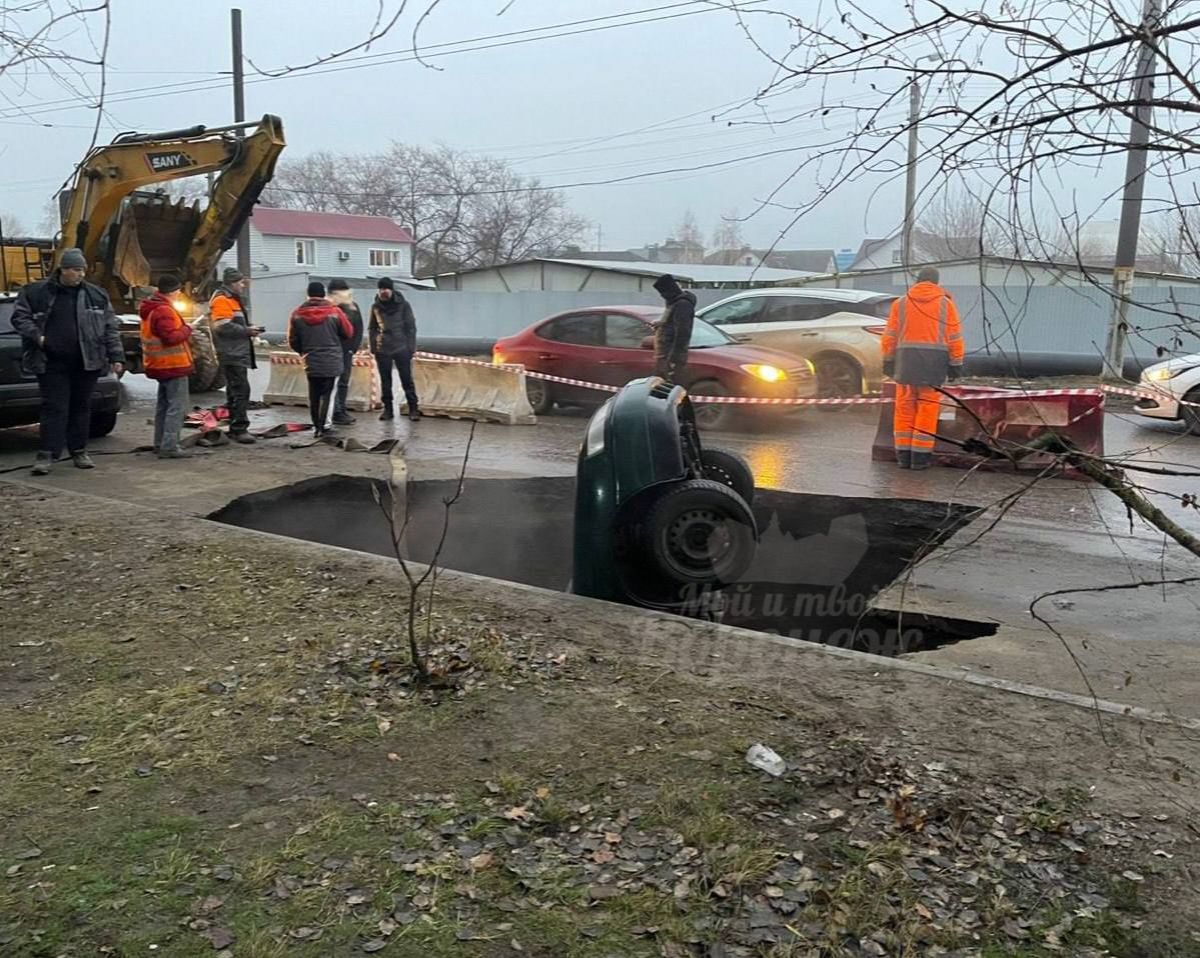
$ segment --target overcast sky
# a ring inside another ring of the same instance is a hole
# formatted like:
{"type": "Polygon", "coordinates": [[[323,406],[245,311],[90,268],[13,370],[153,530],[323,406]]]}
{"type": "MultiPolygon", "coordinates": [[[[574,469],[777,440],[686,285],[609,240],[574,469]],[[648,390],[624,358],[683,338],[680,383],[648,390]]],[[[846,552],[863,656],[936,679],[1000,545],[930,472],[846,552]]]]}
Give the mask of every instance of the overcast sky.
{"type": "MultiPolygon", "coordinates": [[[[442,0],[421,31],[422,48],[431,56],[479,38],[593,18],[594,23],[561,28],[553,33],[663,17],[654,21],[431,58],[436,71],[411,60],[411,28],[427,0],[410,0],[410,11],[390,35],[376,43],[365,60],[357,53],[328,67],[269,81],[248,70],[247,115],[279,114],[289,143],[284,159],[319,149],[366,152],[383,148],[392,140],[424,144],[440,143],[506,157],[518,171],[563,185],[734,160],[718,168],[565,191],[571,206],[594,224],[586,247],[625,248],[663,240],[690,208],[708,239],[722,214],[735,209],[745,216],[782,181],[821,133],[812,122],[730,127],[710,115],[751,95],[772,77],[772,67],[744,38],[733,15],[700,2],[645,0],[442,0]],[[752,154],[795,149],[797,154],[744,159],[752,154]]],[[[148,131],[231,122],[229,4],[210,0],[114,0],[108,107],[101,143],[120,130],[148,131]]],[[[94,114],[48,77],[33,77],[22,87],[11,77],[3,82],[9,106],[0,105],[0,183],[4,183],[0,209],[36,232],[45,205],[89,143],[94,114]]],[[[367,37],[377,8],[376,0],[243,0],[246,55],[263,69],[305,64],[367,37]]],[[[877,193],[860,188],[804,218],[779,245],[784,248],[856,247],[865,236],[884,235],[899,225],[904,183],[879,180],[877,193]]],[[[770,208],[742,226],[745,239],[757,246],[773,243],[790,215],[770,208]]],[[[755,20],[759,35],[783,48],[789,39],[783,20],[755,20]]],[[[773,115],[812,104],[813,91],[801,91],[775,100],[773,115]]],[[[815,189],[809,178],[799,176],[780,197],[800,202],[815,189]]],[[[771,0],[774,9],[811,10],[816,0],[771,0]]],[[[1104,178],[1080,188],[1102,194],[1104,178]]]]}

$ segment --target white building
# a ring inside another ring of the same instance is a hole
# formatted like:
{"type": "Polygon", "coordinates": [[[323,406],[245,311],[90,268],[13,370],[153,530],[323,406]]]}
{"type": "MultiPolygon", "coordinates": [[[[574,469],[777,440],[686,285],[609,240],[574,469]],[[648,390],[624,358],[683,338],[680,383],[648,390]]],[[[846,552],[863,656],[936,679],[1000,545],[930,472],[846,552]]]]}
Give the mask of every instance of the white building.
{"type": "MultiPolygon", "coordinates": [[[[259,206],[250,219],[252,278],[274,273],[306,272],[315,277],[372,280],[385,276],[412,277],[414,241],[410,233],[386,217],[277,209],[259,206]]],[[[235,246],[222,258],[221,267],[237,265],[235,246]]]]}

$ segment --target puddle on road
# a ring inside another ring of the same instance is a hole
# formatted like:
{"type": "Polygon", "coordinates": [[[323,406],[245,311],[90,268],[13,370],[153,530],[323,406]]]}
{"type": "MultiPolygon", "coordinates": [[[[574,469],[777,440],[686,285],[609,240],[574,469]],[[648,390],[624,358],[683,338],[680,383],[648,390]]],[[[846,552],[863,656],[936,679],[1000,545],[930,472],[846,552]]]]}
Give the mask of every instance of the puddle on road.
{"type": "MultiPolygon", "coordinates": [[[[870,610],[870,600],[900,576],[918,551],[937,546],[964,524],[968,509],[920,500],[855,498],[757,490],[754,507],[761,534],[756,560],[740,584],[725,590],[723,623],[887,655],[928,649],[995,633],[994,624],[870,610]]],[[[515,479],[467,479],[462,497],[453,508],[441,563],[444,567],[561,591],[569,587],[572,564],[574,477],[515,479]]],[[[245,496],[209,516],[213,521],[388,556],[393,555],[388,522],[374,500],[372,479],[332,474],[245,496]]],[[[409,552],[418,563],[430,560],[441,533],[445,499],[454,493],[457,481],[420,481],[407,484],[411,518],[407,534],[409,552]]]]}

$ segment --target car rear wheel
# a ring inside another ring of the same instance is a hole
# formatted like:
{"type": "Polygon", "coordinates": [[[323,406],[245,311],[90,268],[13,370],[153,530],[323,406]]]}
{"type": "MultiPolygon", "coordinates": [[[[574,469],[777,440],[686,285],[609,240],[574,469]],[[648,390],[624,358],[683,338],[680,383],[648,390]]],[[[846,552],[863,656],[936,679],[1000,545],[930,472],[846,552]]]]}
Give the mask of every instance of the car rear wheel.
{"type": "Polygon", "coordinates": [[[1200,388],[1194,388],[1183,397],[1184,402],[1198,404],[1194,406],[1181,406],[1181,418],[1193,435],[1200,435],[1200,388]]]}
{"type": "MultiPolygon", "coordinates": [[[[822,398],[850,398],[862,395],[862,370],[854,360],[844,356],[832,355],[818,358],[814,363],[818,384],[818,395],[822,398]]],[[[823,405],[816,407],[825,412],[845,411],[849,405],[838,405],[823,405]]]]}
{"type": "MultiPolygon", "coordinates": [[[[718,430],[729,429],[736,420],[737,411],[732,404],[722,403],[694,403],[694,415],[697,426],[704,430],[718,430]]],[[[702,380],[687,388],[690,396],[723,396],[728,394],[720,382],[713,380],[702,380]]]]}
{"type": "Polygon", "coordinates": [[[736,453],[719,449],[703,449],[701,455],[704,478],[716,481],[732,489],[748,504],[752,504],[755,490],[753,472],[745,459],[736,453]]]}
{"type": "Polygon", "coordinates": [[[670,487],[651,505],[643,529],[645,558],[656,573],[681,586],[711,583],[726,585],[737,581],[748,569],[754,558],[756,547],[756,529],[753,514],[745,500],[730,488],[716,481],[701,479],[684,481],[670,487]]]}
{"type": "Polygon", "coordinates": [[[526,376],[526,394],[534,415],[543,415],[549,412],[553,404],[548,383],[544,380],[534,378],[526,376]]]}
{"type": "Polygon", "coordinates": [[[96,413],[91,416],[89,427],[89,434],[90,438],[101,438],[110,434],[116,426],[117,420],[117,412],[106,412],[104,413],[96,413]]]}

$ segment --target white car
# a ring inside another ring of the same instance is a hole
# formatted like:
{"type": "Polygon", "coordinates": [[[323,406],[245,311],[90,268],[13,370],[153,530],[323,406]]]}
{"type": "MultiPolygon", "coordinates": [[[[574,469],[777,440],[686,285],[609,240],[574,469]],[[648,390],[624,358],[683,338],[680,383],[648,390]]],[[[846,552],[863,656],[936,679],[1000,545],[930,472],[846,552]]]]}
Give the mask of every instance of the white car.
{"type": "Polygon", "coordinates": [[[1200,353],[1175,358],[1147,367],[1141,375],[1141,386],[1154,390],[1156,396],[1137,399],[1135,411],[1145,417],[1184,422],[1193,434],[1200,435],[1200,353]]]}
{"type": "Polygon", "coordinates": [[[807,287],[770,287],[740,293],[699,310],[696,315],[744,342],[784,352],[809,360],[815,368],[821,397],[849,397],[880,390],[882,375],[881,339],[895,294],[866,290],[807,287]]]}

